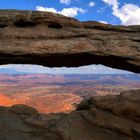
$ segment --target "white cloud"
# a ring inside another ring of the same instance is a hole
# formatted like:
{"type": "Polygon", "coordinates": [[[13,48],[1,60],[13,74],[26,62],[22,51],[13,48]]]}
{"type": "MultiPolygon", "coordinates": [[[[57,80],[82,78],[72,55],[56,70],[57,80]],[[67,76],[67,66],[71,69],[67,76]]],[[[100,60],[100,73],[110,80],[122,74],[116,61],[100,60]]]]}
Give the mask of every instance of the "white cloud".
{"type": "Polygon", "coordinates": [[[111,6],[112,6],[113,13],[112,14],[120,19],[123,25],[136,25],[140,24],[140,7],[138,5],[132,4],[124,4],[120,9],[119,6],[118,0],[101,0],[104,2],[111,6]]]}
{"type": "Polygon", "coordinates": [[[50,12],[57,13],[57,10],[55,8],[51,8],[39,6],[38,6],[35,8],[39,11],[46,11],[50,12]]]}
{"type": "Polygon", "coordinates": [[[79,12],[80,13],[84,14],[84,13],[87,11],[81,8],[76,7],[66,8],[65,8],[60,11],[58,11],[54,8],[42,7],[43,6],[38,6],[35,8],[39,11],[45,11],[52,12],[64,15],[64,16],[73,17],[77,16],[79,12]]]}
{"type": "Polygon", "coordinates": [[[82,14],[86,12],[86,11],[81,8],[74,7],[72,8],[65,8],[61,11],[59,13],[66,16],[70,17],[74,17],[78,15],[78,13],[82,13],[82,14]]]}
{"type": "Polygon", "coordinates": [[[123,6],[118,10],[113,12],[116,17],[120,18],[120,19],[122,22],[122,24],[127,25],[136,25],[140,24],[140,7],[136,6],[138,5],[130,4],[126,4],[123,6]]]}
{"type": "Polygon", "coordinates": [[[60,3],[65,4],[67,5],[71,3],[71,0],[60,0],[60,3]]]}
{"type": "Polygon", "coordinates": [[[94,7],[95,6],[95,2],[91,1],[92,2],[89,2],[88,6],[90,7],[94,7]]]}
{"type": "Polygon", "coordinates": [[[98,21],[105,24],[108,24],[108,22],[104,21],[98,21]]]}
{"type": "Polygon", "coordinates": [[[118,4],[119,6],[118,0],[101,0],[104,2],[110,5],[111,6],[113,6],[113,10],[118,9],[118,4]]]}

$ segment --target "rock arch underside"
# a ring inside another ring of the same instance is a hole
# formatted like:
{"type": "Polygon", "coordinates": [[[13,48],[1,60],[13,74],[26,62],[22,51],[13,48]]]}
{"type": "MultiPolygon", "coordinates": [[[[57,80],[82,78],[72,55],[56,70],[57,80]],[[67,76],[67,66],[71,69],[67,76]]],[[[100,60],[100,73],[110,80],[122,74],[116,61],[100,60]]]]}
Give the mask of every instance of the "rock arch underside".
{"type": "MultiPolygon", "coordinates": [[[[64,17],[64,16],[52,13],[45,12],[29,11],[5,10],[0,10],[0,64],[38,64],[51,67],[56,66],[58,67],[63,66],[71,67],[92,64],[101,64],[115,68],[127,70],[140,73],[140,26],[114,26],[93,21],[81,22],[73,18],[64,17]]],[[[43,115],[39,113],[33,108],[23,105],[17,105],[10,107],[0,107],[0,140],[119,140],[140,140],[140,90],[124,91],[119,95],[112,95],[97,97],[92,97],[83,101],[83,102],[78,105],[77,109],[69,114],[62,113],[43,115]]]]}

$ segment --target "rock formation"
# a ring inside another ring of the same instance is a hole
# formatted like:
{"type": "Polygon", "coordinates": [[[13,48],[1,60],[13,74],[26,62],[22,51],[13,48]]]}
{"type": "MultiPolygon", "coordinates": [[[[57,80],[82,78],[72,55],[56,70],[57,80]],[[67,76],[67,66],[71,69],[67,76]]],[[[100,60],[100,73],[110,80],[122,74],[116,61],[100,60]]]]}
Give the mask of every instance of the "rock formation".
{"type": "Polygon", "coordinates": [[[30,107],[23,105],[16,105],[9,108],[7,107],[0,107],[0,139],[3,140],[140,140],[140,89],[135,91],[123,92],[119,95],[110,95],[97,97],[93,97],[82,102],[77,108],[78,109],[68,114],[63,114],[63,113],[44,115],[46,114],[40,114],[34,109],[30,107]]]}
{"type": "Polygon", "coordinates": [[[96,22],[81,22],[75,19],[52,13],[45,12],[29,11],[0,10],[0,64],[16,63],[31,64],[39,64],[52,67],[53,66],[76,66],[92,64],[101,64],[112,67],[128,70],[139,73],[140,71],[139,66],[140,68],[140,26],[131,26],[127,27],[121,26],[115,26],[103,24],[96,22]]]}
{"type": "MultiPolygon", "coordinates": [[[[39,64],[47,66],[77,66],[89,64],[103,64],[112,67],[129,70],[131,71],[140,73],[140,26],[130,26],[128,27],[107,25],[95,22],[81,22],[75,19],[69,18],[59,15],[45,12],[27,11],[15,11],[7,10],[9,11],[0,10],[0,64],[14,63],[39,64]]],[[[0,140],[140,140],[140,90],[134,91],[124,92],[119,95],[111,95],[100,97],[93,97],[82,102],[77,108],[78,109],[68,114],[63,113],[46,115],[44,114],[40,114],[33,108],[22,105],[17,105],[10,107],[0,107],[0,140]]]]}

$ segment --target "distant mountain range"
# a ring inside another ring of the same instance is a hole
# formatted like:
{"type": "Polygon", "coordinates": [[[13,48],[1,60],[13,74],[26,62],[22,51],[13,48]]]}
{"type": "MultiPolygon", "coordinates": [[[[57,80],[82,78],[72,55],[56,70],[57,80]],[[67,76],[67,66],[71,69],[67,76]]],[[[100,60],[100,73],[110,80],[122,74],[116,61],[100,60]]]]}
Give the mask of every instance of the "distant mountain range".
{"type": "Polygon", "coordinates": [[[77,67],[78,68],[74,67],[69,67],[71,68],[63,67],[58,68],[54,67],[54,68],[45,67],[37,65],[26,65],[18,64],[20,65],[15,65],[9,64],[11,65],[6,65],[0,66],[0,74],[51,74],[55,75],[60,74],[132,74],[132,73],[127,71],[115,69],[101,65],[93,65],[77,67]]]}
{"type": "Polygon", "coordinates": [[[29,74],[16,71],[13,70],[13,71],[6,69],[4,69],[6,74],[2,74],[0,71],[0,82],[5,83],[25,84],[37,84],[35,85],[41,84],[60,85],[58,86],[75,85],[88,85],[92,86],[94,84],[98,84],[119,85],[123,85],[129,83],[131,85],[130,83],[135,84],[135,83],[140,84],[140,75],[136,74],[58,74],[54,75],[48,74],[29,74]]]}
{"type": "Polygon", "coordinates": [[[67,79],[71,80],[69,79],[74,80],[105,80],[107,81],[108,79],[119,80],[125,79],[130,80],[140,80],[140,75],[138,74],[67,74],[65,75],[64,73],[63,77],[66,79],[67,79]]]}
{"type": "Polygon", "coordinates": [[[0,74],[14,74],[12,75],[17,74],[25,74],[25,72],[18,71],[10,68],[0,68],[0,74]]]}

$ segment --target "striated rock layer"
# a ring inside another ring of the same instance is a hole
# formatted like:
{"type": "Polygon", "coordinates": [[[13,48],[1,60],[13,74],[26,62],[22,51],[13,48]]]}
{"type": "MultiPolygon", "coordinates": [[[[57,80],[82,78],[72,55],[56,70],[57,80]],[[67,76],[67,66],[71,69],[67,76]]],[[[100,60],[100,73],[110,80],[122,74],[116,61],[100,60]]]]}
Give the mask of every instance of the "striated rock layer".
{"type": "Polygon", "coordinates": [[[140,90],[133,90],[128,92],[123,92],[119,95],[110,95],[97,97],[93,97],[82,102],[77,108],[77,109],[69,114],[65,114],[61,113],[57,114],[48,114],[50,115],[39,114],[34,108],[28,107],[24,105],[16,105],[9,108],[7,107],[0,107],[0,139],[3,140],[140,140],[140,90]]]}
{"type": "Polygon", "coordinates": [[[140,73],[140,34],[140,26],[131,26],[127,27],[121,26],[115,26],[103,24],[96,22],[81,22],[75,19],[52,13],[45,12],[29,11],[3,10],[0,10],[0,64],[5,64],[12,63],[19,64],[17,63],[30,64],[40,64],[46,66],[76,66],[92,64],[101,64],[112,67],[128,70],[140,73]]]}

